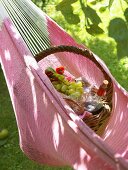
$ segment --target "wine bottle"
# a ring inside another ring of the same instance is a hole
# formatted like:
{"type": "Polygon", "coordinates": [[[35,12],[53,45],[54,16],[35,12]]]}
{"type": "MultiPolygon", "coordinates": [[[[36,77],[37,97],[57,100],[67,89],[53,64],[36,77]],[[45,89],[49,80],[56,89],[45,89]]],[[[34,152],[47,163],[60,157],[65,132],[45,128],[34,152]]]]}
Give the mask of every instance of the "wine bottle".
{"type": "Polygon", "coordinates": [[[85,104],[85,110],[90,112],[94,114],[96,114],[100,112],[102,110],[103,106],[103,102],[102,100],[104,95],[105,97],[107,87],[108,85],[108,81],[106,80],[104,80],[102,84],[100,86],[96,93],[95,93],[91,91],[89,93],[86,99],[85,104]]]}

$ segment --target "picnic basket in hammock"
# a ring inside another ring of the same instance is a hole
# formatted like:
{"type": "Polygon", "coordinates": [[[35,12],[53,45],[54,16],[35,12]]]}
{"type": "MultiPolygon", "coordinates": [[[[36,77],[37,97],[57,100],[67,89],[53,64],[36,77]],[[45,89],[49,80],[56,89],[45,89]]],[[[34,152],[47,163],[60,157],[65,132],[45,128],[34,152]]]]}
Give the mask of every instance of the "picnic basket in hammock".
{"type": "MultiPolygon", "coordinates": [[[[112,106],[112,83],[111,79],[108,75],[104,70],[101,65],[97,62],[93,55],[93,54],[90,50],[86,48],[86,49],[79,48],[74,46],[70,46],[63,45],[59,46],[51,47],[42,51],[36,55],[36,61],[38,61],[38,62],[42,59],[43,59],[49,55],[52,54],[60,52],[70,52],[75,54],[84,56],[84,58],[86,58],[95,64],[98,69],[100,69],[101,73],[102,73],[104,78],[101,78],[108,80],[109,84],[107,90],[107,92],[105,102],[108,104],[109,108],[105,108],[105,107],[97,114],[95,114],[89,117],[85,118],[84,122],[92,129],[96,132],[100,131],[99,132],[99,134],[104,130],[101,128],[106,127],[104,126],[103,126],[107,120],[107,118],[109,118],[112,106]],[[102,129],[102,130],[98,130],[101,129],[102,129]]],[[[90,70],[86,70],[86,66],[84,69],[85,69],[85,71],[87,75],[90,70]]],[[[78,57],[76,62],[80,62],[80,60],[78,57]]],[[[77,106],[77,102],[74,102],[74,106],[76,104],[77,106]]],[[[54,66],[54,59],[53,62],[52,66],[54,66]]],[[[52,59],[51,57],[51,61],[52,63],[52,59]]],[[[87,61],[85,60],[85,62],[89,62],[87,61]]],[[[98,77],[99,79],[102,77],[98,77]]],[[[70,59],[70,54],[69,57],[70,59]]],[[[49,59],[50,61],[50,56],[49,59]]],[[[75,61],[75,56],[74,59],[75,61]]],[[[63,57],[65,57],[64,55],[63,57]]],[[[83,62],[84,63],[84,59],[83,62]]],[[[70,63],[69,65],[71,65],[70,63]]],[[[84,64],[83,65],[84,68],[84,64]]],[[[93,74],[92,76],[94,76],[93,74]]],[[[91,68],[91,65],[90,66],[91,68]]]]}
{"type": "Polygon", "coordinates": [[[0,35],[0,59],[8,87],[14,109],[18,127],[19,133],[20,146],[23,152],[31,159],[39,163],[57,166],[63,166],[68,165],[72,167],[76,170],[83,170],[87,169],[94,170],[102,169],[106,170],[111,169],[128,169],[128,162],[127,164],[128,157],[127,143],[128,137],[127,133],[128,127],[127,123],[128,105],[128,94],[115,80],[102,60],[89,50],[79,45],[62,29],[44,13],[34,6],[31,1],[16,1],[13,0],[9,1],[1,1],[2,21],[0,35]],[[61,64],[65,66],[69,71],[77,77],[85,75],[91,84],[95,83],[99,86],[104,78],[108,80],[110,84],[107,90],[107,98],[106,100],[112,110],[109,113],[106,109],[98,115],[99,117],[94,116],[93,120],[89,120],[85,123],[69,108],[64,100],[57,92],[46,75],[44,73],[45,68],[48,66],[57,66],[61,64]],[[95,134],[103,124],[105,127],[101,138],[95,134]],[[35,56],[41,56],[41,60],[37,62],[35,56]],[[26,26],[32,31],[25,30],[26,26]],[[105,118],[107,124],[103,123],[105,118]],[[19,19],[21,16],[24,22],[19,19]],[[92,125],[90,122],[97,123],[92,125]],[[16,15],[17,8],[18,10],[16,15]]]}

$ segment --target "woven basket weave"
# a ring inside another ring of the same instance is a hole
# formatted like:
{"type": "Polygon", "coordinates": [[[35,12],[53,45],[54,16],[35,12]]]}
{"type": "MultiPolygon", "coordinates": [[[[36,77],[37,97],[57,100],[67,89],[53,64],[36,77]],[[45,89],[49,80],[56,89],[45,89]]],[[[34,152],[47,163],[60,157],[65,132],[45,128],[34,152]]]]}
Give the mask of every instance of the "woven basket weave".
{"type": "Polygon", "coordinates": [[[107,88],[106,93],[105,101],[109,107],[110,108],[103,108],[100,113],[93,115],[84,119],[84,122],[99,135],[103,133],[103,129],[104,130],[107,123],[111,114],[112,106],[112,100],[113,86],[112,81],[108,74],[106,73],[104,69],[95,58],[93,54],[90,50],[86,48],[86,49],[79,48],[74,46],[70,46],[60,45],[62,46],[57,46],[51,47],[47,49],[43,50],[43,51],[36,55],[36,60],[37,62],[51,54],[57,53],[60,52],[71,52],[77,54],[82,55],[87,58],[91,60],[100,70],[103,74],[104,75],[104,79],[108,80],[109,84],[107,88]]]}

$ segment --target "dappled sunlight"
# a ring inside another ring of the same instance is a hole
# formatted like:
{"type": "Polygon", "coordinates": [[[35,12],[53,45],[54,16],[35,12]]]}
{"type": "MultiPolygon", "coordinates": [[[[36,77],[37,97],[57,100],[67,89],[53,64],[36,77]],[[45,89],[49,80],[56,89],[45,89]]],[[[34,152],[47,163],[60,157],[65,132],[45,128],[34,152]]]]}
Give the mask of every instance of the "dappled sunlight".
{"type": "Polygon", "coordinates": [[[120,155],[122,154],[117,153],[115,153],[114,157],[117,159],[123,156],[120,155]]]}
{"type": "Polygon", "coordinates": [[[34,83],[35,78],[33,77],[29,71],[27,73],[30,79],[31,88],[32,92],[33,102],[34,108],[33,106],[34,110],[34,114],[35,113],[34,115],[35,119],[35,123],[36,121],[38,116],[37,111],[37,98],[36,91],[34,83]]]}
{"type": "Polygon", "coordinates": [[[48,103],[46,94],[44,92],[42,96],[43,97],[43,101],[45,106],[48,107],[48,103]]]}
{"type": "Polygon", "coordinates": [[[11,60],[11,56],[9,50],[5,50],[4,52],[5,58],[5,60],[10,61],[11,60]]]}
{"type": "Polygon", "coordinates": [[[126,148],[125,148],[123,153],[121,153],[121,156],[124,157],[128,154],[128,146],[127,144],[126,148]]]}
{"type": "Polygon", "coordinates": [[[120,153],[121,154],[117,153],[114,155],[116,159],[117,158],[123,157],[122,158],[126,156],[128,153],[128,144],[124,150],[124,152],[120,153]]]}
{"type": "Polygon", "coordinates": [[[120,114],[120,123],[123,119],[124,113],[123,110],[120,114]]]}
{"type": "Polygon", "coordinates": [[[76,112],[75,114],[73,110],[72,112],[69,112],[69,115],[73,121],[76,125],[80,122],[81,118],[77,115],[76,116],[76,112]]]}
{"type": "Polygon", "coordinates": [[[60,126],[61,134],[64,135],[64,127],[61,116],[58,114],[57,115],[58,121],[60,126]]]}
{"type": "Polygon", "coordinates": [[[53,143],[56,151],[57,151],[59,146],[60,142],[61,139],[64,134],[64,127],[63,122],[61,116],[57,113],[58,114],[54,114],[54,116],[51,127],[52,131],[52,133],[53,143]]]}
{"type": "MultiPolygon", "coordinates": [[[[104,140],[105,140],[111,136],[115,136],[114,135],[119,127],[119,123],[121,127],[122,123],[123,121],[124,123],[124,117],[126,116],[125,114],[125,110],[123,110],[123,107],[125,106],[121,106],[119,103],[121,99],[122,102],[121,97],[122,99],[121,95],[117,94],[120,92],[117,92],[117,89],[114,93],[113,100],[113,109],[112,113],[113,113],[110,119],[110,125],[109,123],[106,127],[106,131],[104,135],[104,140]]],[[[117,83],[117,87],[121,90],[121,86],[118,84],[117,83]]]]}
{"type": "Polygon", "coordinates": [[[103,140],[116,152],[122,157],[125,159],[127,159],[128,155],[128,147],[127,143],[128,135],[127,131],[128,129],[127,122],[128,104],[128,100],[127,95],[123,92],[125,92],[120,85],[116,81],[115,83],[114,89],[113,104],[113,108],[112,115],[110,119],[110,121],[107,126],[104,135],[103,140]]]}
{"type": "Polygon", "coordinates": [[[105,140],[111,135],[112,131],[112,128],[111,130],[107,130],[106,134],[104,136],[104,140],[105,140]]]}
{"type": "MultiPolygon", "coordinates": [[[[23,146],[35,160],[40,161],[41,163],[61,164],[74,165],[74,169],[80,170],[91,169],[90,167],[96,165],[96,168],[101,165],[101,170],[103,165],[102,160],[103,158],[107,162],[106,158],[114,160],[114,154],[109,155],[109,150],[118,148],[123,158],[128,152],[128,147],[126,143],[128,138],[127,127],[127,121],[125,118],[127,110],[123,111],[124,106],[128,110],[128,103],[119,90],[115,91],[113,99],[114,100],[113,113],[110,121],[112,125],[109,125],[103,140],[85,124],[83,120],[69,107],[57,93],[49,80],[43,70],[47,65],[42,63],[37,63],[34,57],[22,45],[21,41],[15,41],[20,39],[20,35],[12,24],[9,29],[12,31],[11,35],[12,47],[14,46],[16,50],[10,54],[9,50],[5,50],[5,59],[8,61],[14,56],[13,64],[7,65],[9,71],[13,68],[12,75],[16,81],[14,85],[18,89],[14,89],[14,95],[18,126],[21,134],[20,138],[23,138],[23,146]],[[110,148],[106,146],[105,140],[107,139],[110,143],[110,148]],[[122,137],[122,142],[121,148],[118,139],[122,137]],[[125,133],[123,134],[121,127],[123,123],[123,129],[125,133]],[[122,107],[118,104],[124,101],[122,107]],[[15,37],[12,42],[13,35],[15,37]],[[17,45],[13,43],[17,42],[17,45]],[[15,55],[16,51],[18,55],[15,55]],[[15,77],[16,73],[18,77],[15,77]]],[[[104,77],[103,77],[100,70],[92,64],[90,65],[88,62],[84,63],[85,58],[79,58],[75,61],[74,57],[69,57],[64,53],[60,59],[64,57],[64,62],[61,64],[67,63],[69,70],[74,70],[73,74],[78,75],[83,74],[92,80],[97,80],[97,86],[104,77]],[[90,74],[94,72],[95,74],[90,74]]],[[[115,69],[117,74],[119,73],[123,73],[123,71],[118,68],[123,67],[126,71],[128,67],[127,60],[121,60],[120,65],[117,63],[114,46],[110,47],[112,44],[100,39],[97,42],[96,38],[93,44],[98,51],[106,57],[102,57],[107,61],[107,66],[110,62],[110,67],[115,69]]],[[[42,39],[43,43],[37,44],[37,42],[33,40],[32,49],[36,51],[40,46],[48,44],[50,46],[49,42],[46,43],[47,39],[53,46],[52,41],[62,44],[63,43],[76,44],[71,39],[65,36],[67,34],[60,31],[55,24],[56,29],[52,28],[48,38],[42,36],[38,38],[37,33],[33,31],[35,40],[38,40],[42,39]],[[60,32],[59,36],[55,36],[60,32]]],[[[87,18],[96,18],[98,24],[101,22],[94,9],[87,7],[83,10],[84,13],[89,15],[86,10],[87,10],[96,15],[87,18]]],[[[109,71],[103,61],[97,56],[96,57],[99,63],[100,61],[106,69],[105,71],[109,71]]],[[[73,23],[73,20],[66,14],[66,18],[68,22],[73,23]]],[[[56,67],[56,60],[48,60],[56,67]]],[[[68,2],[70,11],[73,12],[71,2],[68,2]]],[[[124,73],[123,80],[127,79],[127,74],[124,73]]],[[[121,86],[118,84],[116,88],[122,90],[121,86]]],[[[119,154],[115,154],[116,158],[121,156],[119,154]]],[[[58,10],[64,12],[61,8],[58,7],[58,10]]],[[[77,15],[72,13],[72,16],[79,16],[77,15]]],[[[47,31],[50,27],[47,24],[47,31]]],[[[31,36],[27,39],[31,41],[31,36]]],[[[22,26],[18,24],[20,29],[22,26]]],[[[31,20],[30,25],[33,24],[31,20]]],[[[67,8],[66,4],[64,8],[67,8]]],[[[32,29],[28,29],[29,32],[32,29]]],[[[6,62],[7,64],[11,62],[6,62]]],[[[58,59],[59,55],[57,55],[58,59]]]]}
{"type": "Polygon", "coordinates": [[[51,100],[51,102],[53,105],[55,101],[53,100],[51,100]]]}
{"type": "Polygon", "coordinates": [[[18,40],[21,36],[19,35],[21,34],[17,31],[16,26],[15,28],[12,24],[11,27],[10,27],[12,31],[14,34],[14,38],[18,40]]]}
{"type": "MultiPolygon", "coordinates": [[[[117,99],[118,99],[117,95],[118,95],[116,91],[114,91],[114,96],[113,94],[114,100],[114,105],[116,109],[117,103],[117,99]]],[[[118,83],[118,85],[119,85],[119,84],[118,83]]]]}
{"type": "Polygon", "coordinates": [[[68,1],[63,1],[56,5],[56,9],[57,11],[61,11],[61,12],[65,19],[69,24],[77,24],[81,21],[80,20],[78,15],[73,13],[73,10],[72,3],[74,3],[74,1],[78,1],[76,0],[75,0],[72,2],[73,1],[70,1],[66,0],[68,1]]]}
{"type": "Polygon", "coordinates": [[[68,111],[71,112],[69,111],[73,111],[70,106],[66,104],[65,106],[64,104],[64,108],[68,111]]]}
{"type": "Polygon", "coordinates": [[[83,170],[88,169],[86,162],[90,162],[91,160],[91,156],[87,154],[87,153],[83,148],[79,148],[79,162],[75,163],[74,166],[75,169],[81,170],[85,169],[83,170]]]}
{"type": "Polygon", "coordinates": [[[76,132],[74,133],[78,133],[78,127],[72,120],[68,120],[67,122],[70,127],[76,132]]]}
{"type": "MultiPolygon", "coordinates": [[[[36,141],[35,136],[35,134],[33,132],[32,128],[31,128],[29,123],[27,121],[28,132],[29,130],[30,135],[33,140],[34,143],[36,141]]],[[[21,139],[22,141],[22,138],[21,139]]]]}
{"type": "Polygon", "coordinates": [[[80,148],[80,156],[81,162],[85,163],[84,162],[85,157],[87,161],[88,163],[91,159],[90,155],[88,155],[86,151],[82,148],[80,148]]]}
{"type": "Polygon", "coordinates": [[[127,139],[128,137],[128,132],[124,135],[124,139],[127,139]]]}
{"type": "Polygon", "coordinates": [[[53,120],[51,128],[52,127],[53,143],[55,148],[57,151],[58,149],[59,143],[60,139],[60,137],[59,139],[60,135],[59,132],[60,134],[59,129],[59,125],[57,115],[54,115],[54,119],[53,120]]]}
{"type": "Polygon", "coordinates": [[[36,61],[33,56],[29,55],[25,55],[23,56],[24,58],[25,63],[29,69],[30,67],[30,66],[34,68],[35,70],[39,70],[37,69],[39,68],[36,61]]]}

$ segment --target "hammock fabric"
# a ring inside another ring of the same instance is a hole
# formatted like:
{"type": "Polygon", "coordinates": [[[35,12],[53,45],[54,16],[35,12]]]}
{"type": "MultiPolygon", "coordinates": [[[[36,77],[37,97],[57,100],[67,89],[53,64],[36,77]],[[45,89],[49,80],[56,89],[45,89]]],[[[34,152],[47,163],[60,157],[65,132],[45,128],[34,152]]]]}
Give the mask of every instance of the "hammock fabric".
{"type": "Polygon", "coordinates": [[[7,83],[15,114],[19,133],[20,146],[23,152],[31,159],[41,164],[45,164],[55,166],[63,166],[67,165],[72,167],[76,170],[100,170],[128,169],[128,94],[117,82],[113,77],[106,66],[100,58],[95,55],[95,58],[105,71],[111,78],[113,83],[113,109],[109,121],[102,137],[100,137],[93,131],[76,115],[72,111],[55,91],[49,80],[43,71],[48,65],[58,66],[60,64],[66,66],[68,70],[76,76],[86,75],[90,82],[94,83],[95,81],[99,86],[101,84],[103,76],[100,71],[92,62],[85,62],[85,59],[76,55],[68,53],[57,54],[49,56],[37,63],[34,57],[37,53],[48,46],[59,45],[71,45],[80,47],[69,35],[52,20],[47,15],[42,12],[29,1],[24,1],[20,0],[16,3],[27,3],[26,7],[24,7],[24,11],[31,10],[35,11],[41,21],[38,27],[45,29],[44,33],[46,36],[42,38],[44,43],[43,48],[37,50],[29,42],[29,36],[28,38],[21,36],[23,32],[17,31],[18,25],[14,25],[10,19],[11,13],[9,17],[0,3],[1,19],[2,20],[0,30],[0,60],[7,83]],[[86,72],[85,67],[90,72],[86,72]],[[97,78],[101,76],[101,80],[97,78]]]}

